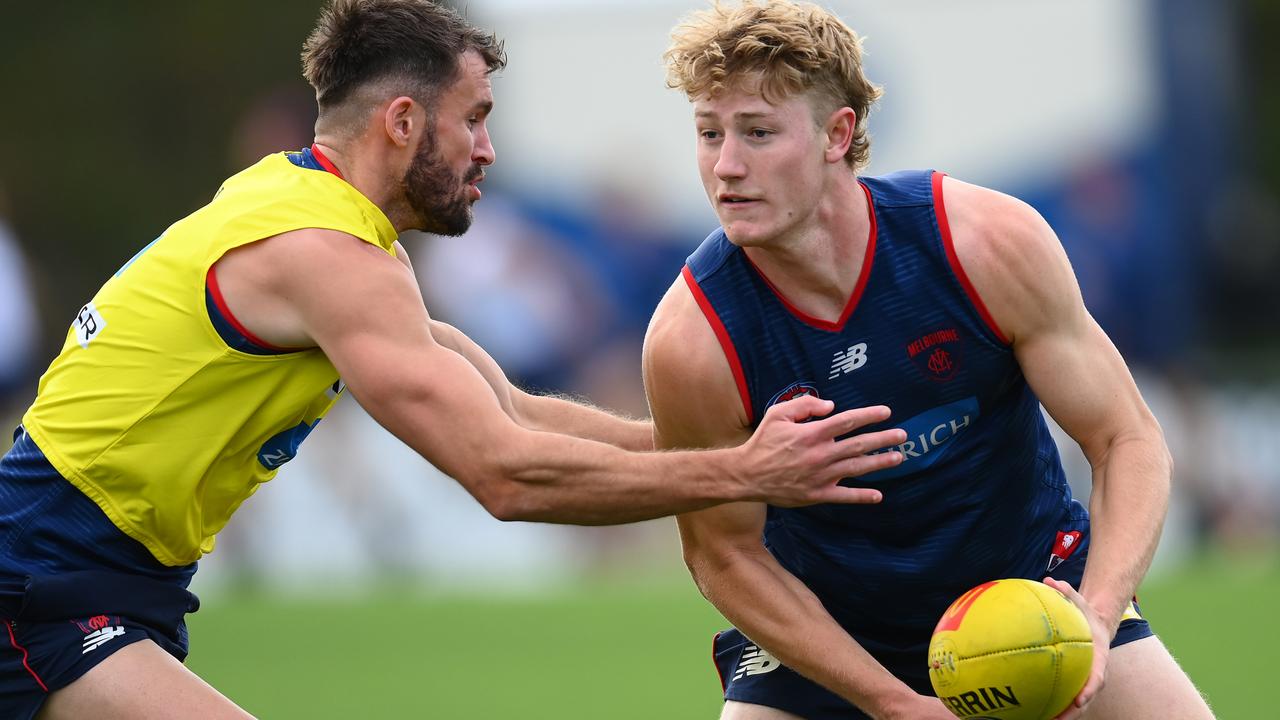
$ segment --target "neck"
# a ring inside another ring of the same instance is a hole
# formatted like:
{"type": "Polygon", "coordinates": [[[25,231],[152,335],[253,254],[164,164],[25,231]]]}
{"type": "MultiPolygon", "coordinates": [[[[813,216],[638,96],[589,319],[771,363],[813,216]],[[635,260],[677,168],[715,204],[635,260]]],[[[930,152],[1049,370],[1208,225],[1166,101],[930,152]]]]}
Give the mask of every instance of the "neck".
{"type": "Polygon", "coordinates": [[[341,141],[331,137],[318,136],[314,144],[336,168],[344,180],[381,209],[398,233],[418,226],[420,222],[403,197],[403,190],[398,183],[388,177],[386,168],[390,166],[391,158],[376,157],[376,151],[359,146],[359,138],[352,141],[341,141]]]}
{"type": "Polygon", "coordinates": [[[856,179],[845,179],[828,192],[815,210],[810,221],[765,245],[744,248],[744,252],[775,289],[793,306],[808,316],[833,323],[843,314],[860,277],[865,263],[872,224],[868,196],[856,179]]]}

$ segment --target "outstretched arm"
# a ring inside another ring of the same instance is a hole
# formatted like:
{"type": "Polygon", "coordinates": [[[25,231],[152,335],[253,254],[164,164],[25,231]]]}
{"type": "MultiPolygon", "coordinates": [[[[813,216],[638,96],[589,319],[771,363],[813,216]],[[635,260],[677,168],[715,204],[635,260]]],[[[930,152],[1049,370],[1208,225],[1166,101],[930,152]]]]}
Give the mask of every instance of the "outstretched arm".
{"type": "Polygon", "coordinates": [[[463,356],[477,369],[493,389],[503,407],[516,422],[529,429],[560,433],[606,443],[632,451],[653,451],[653,431],[651,422],[627,419],[579,401],[552,395],[530,394],[512,385],[497,363],[477,344],[455,327],[439,321],[431,320],[431,332],[437,342],[463,356]]]}
{"type": "MultiPolygon", "coordinates": [[[[472,364],[494,391],[503,410],[517,422],[528,429],[562,433],[571,436],[603,442],[631,451],[648,451],[653,449],[652,423],[623,418],[585,403],[552,395],[530,394],[514,386],[493,358],[467,335],[451,325],[434,319],[430,321],[431,334],[437,343],[460,354],[472,364]]],[[[397,258],[413,273],[412,263],[402,244],[396,241],[397,258]]]]}
{"type": "Polygon", "coordinates": [[[834,441],[874,419],[855,411],[803,423],[799,421],[829,413],[832,405],[808,397],[789,404],[764,422],[760,431],[741,447],[701,453],[633,453],[599,442],[523,427],[504,408],[500,397],[473,364],[435,339],[415,279],[407,267],[379,249],[341,232],[309,228],[276,236],[233,251],[217,263],[220,283],[232,311],[246,327],[269,342],[290,346],[316,345],[323,350],[354,394],[378,422],[452,477],[498,518],[584,524],[622,523],[704,508],[728,500],[757,499],[789,504],[863,501],[869,491],[838,486],[839,477],[859,474],[883,461],[862,456],[872,448],[857,439],[834,441]]]}
{"type": "Polygon", "coordinates": [[[958,258],[1001,330],[1010,340],[1022,371],[1047,411],[1080,446],[1092,466],[1093,487],[1090,500],[1091,544],[1080,593],[1095,617],[1095,673],[1079,698],[1083,706],[1102,685],[1108,645],[1155,552],[1168,504],[1172,465],[1162,431],[1141,396],[1122,357],[1086,309],[1069,262],[1052,230],[1030,206],[1007,196],[946,178],[943,186],[958,258]]]}
{"type": "MultiPolygon", "coordinates": [[[[939,701],[917,695],[869,655],[826,611],[821,601],[799,580],[783,568],[763,546],[762,535],[767,507],[760,503],[734,503],[683,515],[678,520],[686,563],[702,594],[748,637],[792,669],[832,690],[878,718],[952,718],[939,701]]],[[[644,367],[646,384],[660,447],[722,447],[739,443],[750,433],[726,359],[682,282],[677,282],[657,310],[645,344],[644,367]]],[[[901,442],[905,435],[898,429],[879,432],[887,442],[901,442]]],[[[888,418],[888,408],[875,408],[879,417],[888,418]]]]}

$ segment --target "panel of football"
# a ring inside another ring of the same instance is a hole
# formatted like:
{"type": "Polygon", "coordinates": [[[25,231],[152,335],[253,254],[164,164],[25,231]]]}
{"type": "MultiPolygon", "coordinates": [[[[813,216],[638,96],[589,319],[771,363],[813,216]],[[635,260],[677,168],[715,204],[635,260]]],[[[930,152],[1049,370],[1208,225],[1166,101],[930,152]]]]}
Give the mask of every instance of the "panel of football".
{"type": "Polygon", "coordinates": [[[945,611],[934,632],[929,651],[929,675],[938,698],[958,717],[970,719],[1029,720],[1049,720],[1066,708],[1086,682],[1092,662],[1092,641],[1088,623],[1080,610],[1053,588],[1038,582],[1018,578],[985,582],[962,595],[945,611]]]}

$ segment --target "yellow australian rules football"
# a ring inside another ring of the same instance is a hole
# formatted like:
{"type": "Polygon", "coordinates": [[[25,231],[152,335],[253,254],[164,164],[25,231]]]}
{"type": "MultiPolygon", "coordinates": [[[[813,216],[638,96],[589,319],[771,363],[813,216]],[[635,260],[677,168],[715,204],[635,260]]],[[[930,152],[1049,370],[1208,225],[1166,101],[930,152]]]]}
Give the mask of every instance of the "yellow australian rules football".
{"type": "Polygon", "coordinates": [[[980,584],[960,596],[945,612],[934,630],[929,650],[929,676],[937,696],[958,717],[973,720],[1049,720],[1062,712],[1082,689],[1090,673],[1093,655],[1091,630],[1083,613],[1057,590],[1040,582],[1023,579],[1002,579],[980,584]]]}

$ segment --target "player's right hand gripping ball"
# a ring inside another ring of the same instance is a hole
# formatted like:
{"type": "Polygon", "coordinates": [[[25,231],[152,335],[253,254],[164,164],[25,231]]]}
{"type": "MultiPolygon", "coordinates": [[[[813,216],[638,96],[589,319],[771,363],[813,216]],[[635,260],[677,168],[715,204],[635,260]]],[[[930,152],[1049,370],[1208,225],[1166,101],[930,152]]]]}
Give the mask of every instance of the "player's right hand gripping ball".
{"type": "Polygon", "coordinates": [[[934,631],[929,650],[929,676],[936,694],[957,717],[969,719],[1048,720],[1063,712],[1087,682],[1093,659],[1091,630],[1083,613],[1060,593],[1044,583],[1022,579],[1003,579],[980,584],[959,597],[944,613],[934,631]]]}

